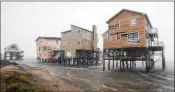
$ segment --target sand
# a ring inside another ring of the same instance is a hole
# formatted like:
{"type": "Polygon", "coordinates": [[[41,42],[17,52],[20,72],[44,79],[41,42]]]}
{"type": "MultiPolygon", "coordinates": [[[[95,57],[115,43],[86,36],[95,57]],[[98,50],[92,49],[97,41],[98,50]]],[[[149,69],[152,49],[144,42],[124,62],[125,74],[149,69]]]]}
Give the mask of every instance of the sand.
{"type": "Polygon", "coordinates": [[[46,70],[42,68],[38,68],[30,67],[26,65],[22,65],[22,66],[10,64],[11,65],[8,65],[1,67],[1,73],[4,72],[9,72],[13,71],[27,75],[28,75],[29,79],[31,83],[31,84],[40,86],[40,87],[44,88],[47,92],[51,92],[70,91],[79,92],[84,90],[82,89],[81,88],[77,86],[67,82],[62,79],[62,78],[55,76],[50,75],[50,73],[46,70]]]}

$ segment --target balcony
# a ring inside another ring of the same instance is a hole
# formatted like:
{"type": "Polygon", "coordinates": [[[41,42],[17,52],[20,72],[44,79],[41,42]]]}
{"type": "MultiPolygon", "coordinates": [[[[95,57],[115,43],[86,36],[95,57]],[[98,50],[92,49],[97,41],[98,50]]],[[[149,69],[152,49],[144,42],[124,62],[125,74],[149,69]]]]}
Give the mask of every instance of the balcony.
{"type": "Polygon", "coordinates": [[[164,43],[161,41],[155,41],[157,42],[152,42],[154,43],[150,46],[149,47],[150,50],[153,51],[162,51],[164,48],[164,43]]]}
{"type": "Polygon", "coordinates": [[[158,33],[157,28],[151,28],[153,29],[149,30],[149,37],[152,38],[157,38],[158,37],[158,33]]]}
{"type": "Polygon", "coordinates": [[[157,46],[164,47],[164,42],[162,41],[156,41],[158,42],[153,42],[153,46],[157,46]]]}

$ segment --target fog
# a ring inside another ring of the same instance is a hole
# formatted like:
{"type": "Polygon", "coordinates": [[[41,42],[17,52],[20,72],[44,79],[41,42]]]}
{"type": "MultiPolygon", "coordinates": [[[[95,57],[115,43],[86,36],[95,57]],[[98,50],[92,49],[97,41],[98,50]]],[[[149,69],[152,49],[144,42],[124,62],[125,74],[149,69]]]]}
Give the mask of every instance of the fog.
{"type": "Polygon", "coordinates": [[[99,41],[98,46],[103,50],[103,40],[101,34],[107,30],[107,26],[106,21],[113,16],[119,11],[123,8],[142,12],[147,13],[150,20],[154,28],[158,28],[159,36],[161,41],[164,41],[165,46],[165,52],[166,60],[174,60],[174,2],[142,2],[138,3],[134,2],[109,2],[111,3],[103,2],[94,3],[88,2],[1,2],[1,53],[3,52],[5,47],[13,43],[17,43],[20,48],[24,50],[24,58],[32,58],[30,57],[36,58],[36,46],[35,41],[38,36],[46,36],[59,37],[61,36],[60,32],[65,31],[70,29],[70,24],[73,24],[82,27],[86,29],[92,30],[92,25],[96,25],[97,27],[99,41]]]}

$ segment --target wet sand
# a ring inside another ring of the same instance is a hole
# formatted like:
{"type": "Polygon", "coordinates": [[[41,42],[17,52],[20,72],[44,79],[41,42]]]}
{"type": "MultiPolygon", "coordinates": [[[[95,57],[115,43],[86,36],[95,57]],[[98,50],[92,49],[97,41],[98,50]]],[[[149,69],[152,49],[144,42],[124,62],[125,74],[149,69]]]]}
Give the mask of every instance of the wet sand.
{"type": "Polygon", "coordinates": [[[85,91],[98,91],[105,88],[110,89],[114,91],[120,91],[118,92],[127,91],[132,91],[137,92],[144,91],[148,92],[153,91],[160,92],[158,91],[174,92],[174,68],[169,69],[171,68],[168,67],[165,71],[162,71],[160,65],[156,64],[159,67],[155,67],[154,71],[151,73],[147,75],[144,71],[145,68],[139,67],[139,65],[137,65],[137,70],[136,68],[133,72],[125,70],[124,72],[119,72],[117,68],[113,69],[104,71],[102,71],[102,65],[85,67],[70,67],[60,66],[59,64],[53,63],[43,63],[29,60],[26,60],[22,61],[16,61],[21,64],[26,64],[33,67],[38,67],[43,68],[49,71],[51,75],[53,75],[60,78],[70,84],[78,87],[84,90],[85,91]]]}
{"type": "Polygon", "coordinates": [[[2,67],[1,68],[1,73],[10,72],[16,72],[21,74],[30,75],[29,77],[28,75],[30,82],[34,85],[38,85],[43,88],[48,92],[52,92],[65,91],[84,91],[76,85],[74,85],[70,83],[68,83],[64,80],[62,78],[51,75],[50,74],[48,71],[48,70],[41,68],[32,67],[25,65],[16,65],[10,64],[12,65],[6,65],[2,67]]]}

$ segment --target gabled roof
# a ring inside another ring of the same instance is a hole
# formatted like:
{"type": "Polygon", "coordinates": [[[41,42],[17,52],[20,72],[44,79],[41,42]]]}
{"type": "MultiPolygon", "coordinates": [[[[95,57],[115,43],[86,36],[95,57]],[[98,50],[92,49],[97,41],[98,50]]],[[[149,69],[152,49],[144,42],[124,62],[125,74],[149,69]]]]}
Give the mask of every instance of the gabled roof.
{"type": "Polygon", "coordinates": [[[103,32],[101,36],[105,36],[103,35],[106,34],[108,31],[108,30],[104,32],[104,34],[103,32]]]}
{"type": "Polygon", "coordinates": [[[71,32],[71,30],[67,30],[67,31],[60,32],[62,33],[66,33],[71,32]]]}
{"type": "Polygon", "coordinates": [[[59,37],[39,37],[34,41],[38,41],[37,40],[42,38],[44,39],[53,40],[61,40],[61,38],[59,37]]]}
{"type": "Polygon", "coordinates": [[[74,25],[71,24],[71,26],[72,26],[85,30],[89,32],[93,32],[91,31],[90,31],[81,27],[74,25]]]}
{"type": "MultiPolygon", "coordinates": [[[[73,26],[84,30],[89,32],[93,32],[91,31],[90,31],[84,28],[74,25],[71,24],[71,26],[73,26]]],[[[66,33],[71,32],[71,30],[67,30],[67,31],[60,32],[62,33],[66,33]]]]}
{"type": "Polygon", "coordinates": [[[123,9],[121,10],[107,21],[106,23],[109,23],[110,19],[111,20],[118,15],[123,11],[127,11],[132,12],[143,15],[145,17],[149,24],[152,29],[153,27],[146,13],[144,13],[136,11],[125,9],[123,9]]]}

